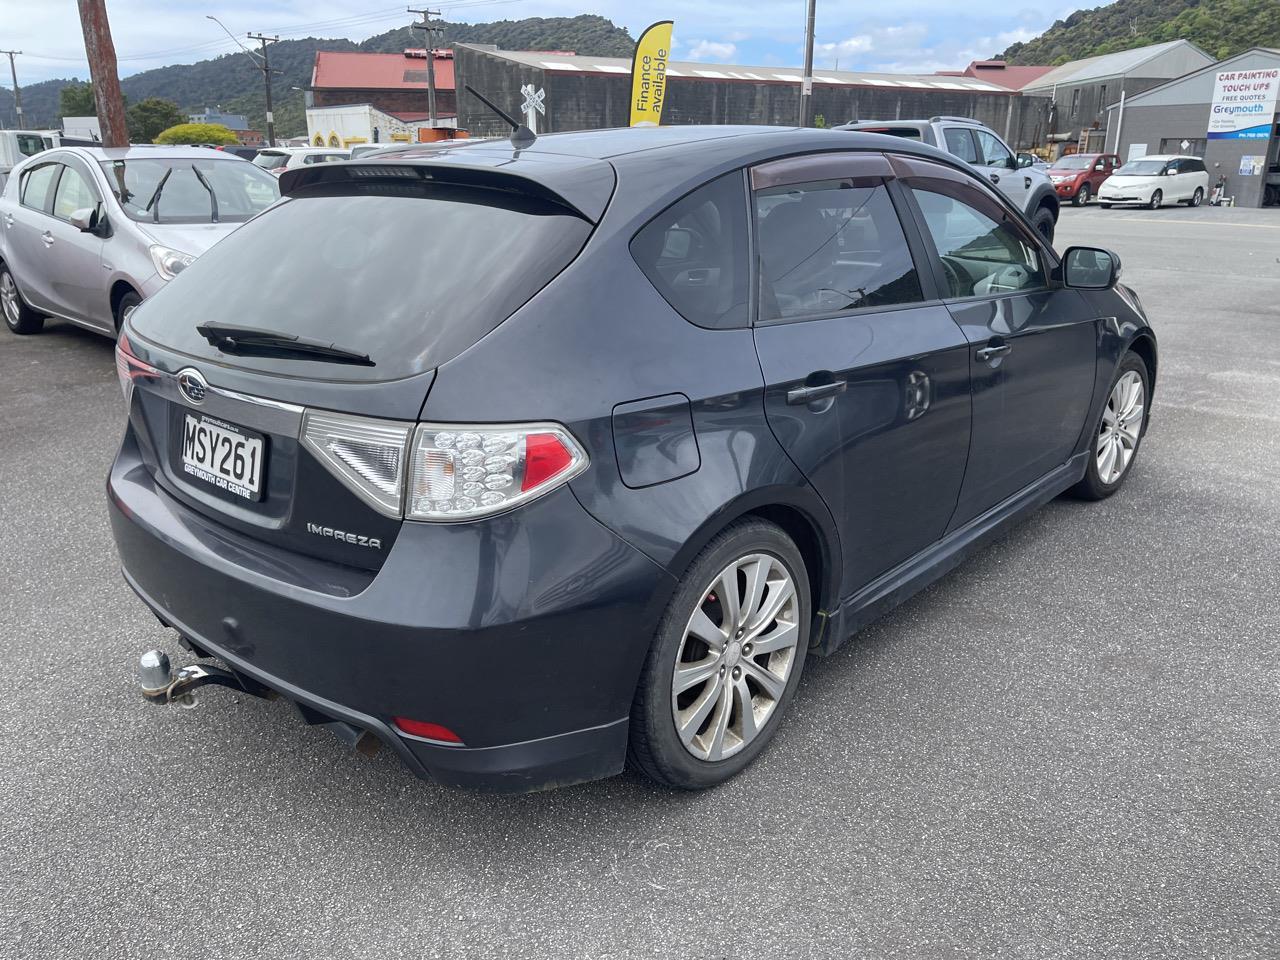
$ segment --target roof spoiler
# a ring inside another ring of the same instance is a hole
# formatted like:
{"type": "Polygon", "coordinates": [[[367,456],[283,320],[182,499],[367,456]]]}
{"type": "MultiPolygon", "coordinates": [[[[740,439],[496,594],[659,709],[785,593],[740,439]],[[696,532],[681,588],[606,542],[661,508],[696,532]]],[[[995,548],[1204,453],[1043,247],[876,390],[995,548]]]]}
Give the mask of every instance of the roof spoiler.
{"type": "Polygon", "coordinates": [[[526,159],[514,164],[510,152],[467,151],[468,156],[460,157],[461,151],[449,150],[409,157],[403,154],[374,159],[313,165],[286,171],[280,178],[282,196],[294,196],[315,186],[396,181],[401,183],[426,181],[513,192],[555,203],[592,223],[598,223],[613,192],[615,181],[614,169],[607,162],[555,155],[526,159]]]}

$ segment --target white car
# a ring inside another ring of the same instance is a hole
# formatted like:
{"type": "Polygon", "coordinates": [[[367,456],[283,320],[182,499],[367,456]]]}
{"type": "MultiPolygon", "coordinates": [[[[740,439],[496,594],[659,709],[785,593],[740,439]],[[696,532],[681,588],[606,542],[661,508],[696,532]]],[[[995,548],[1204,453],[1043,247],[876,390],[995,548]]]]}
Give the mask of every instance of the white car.
{"type": "Polygon", "coordinates": [[[252,163],[278,177],[287,170],[317,163],[344,161],[350,159],[351,150],[329,147],[275,147],[260,150],[252,163]]]}
{"type": "Polygon", "coordinates": [[[1209,176],[1202,159],[1194,156],[1176,155],[1151,155],[1128,161],[1114,171],[1102,184],[1097,194],[1100,207],[1108,208],[1115,204],[1141,204],[1153,210],[1170,203],[1185,203],[1191,207],[1199,206],[1208,193],[1209,176]]]}

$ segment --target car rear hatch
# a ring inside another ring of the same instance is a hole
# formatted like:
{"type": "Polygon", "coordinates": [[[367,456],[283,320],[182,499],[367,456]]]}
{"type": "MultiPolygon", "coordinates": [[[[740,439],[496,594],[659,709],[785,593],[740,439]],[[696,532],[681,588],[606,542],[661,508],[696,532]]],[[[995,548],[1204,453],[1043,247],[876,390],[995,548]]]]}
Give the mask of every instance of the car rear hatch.
{"type": "MultiPolygon", "coordinates": [[[[482,156],[463,164],[360,162],[325,165],[286,176],[284,201],[208,251],[130,316],[116,357],[139,451],[156,483],[189,508],[241,534],[275,546],[369,570],[377,570],[401,528],[408,442],[438,366],[471,346],[523,305],[572,261],[584,246],[613,189],[613,168],[601,161],[556,158],[550,163],[512,163],[504,170],[482,156]],[[564,192],[547,184],[560,176],[564,192]]],[[[263,564],[279,561],[264,550],[263,564]]]]}

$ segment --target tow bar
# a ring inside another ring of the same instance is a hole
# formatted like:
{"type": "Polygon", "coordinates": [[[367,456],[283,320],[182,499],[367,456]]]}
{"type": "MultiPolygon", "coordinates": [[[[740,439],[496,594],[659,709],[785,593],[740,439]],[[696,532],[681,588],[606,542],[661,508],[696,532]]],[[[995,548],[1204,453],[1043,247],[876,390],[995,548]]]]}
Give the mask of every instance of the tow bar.
{"type": "MultiPolygon", "coordinates": [[[[188,709],[197,705],[193,690],[206,685],[221,685],[238,692],[269,701],[280,696],[276,691],[240,673],[214,665],[190,664],[173,673],[168,655],[161,650],[150,650],[140,657],[138,673],[143,698],[158,705],[175,704],[188,709]]],[[[372,732],[323,714],[299,702],[294,702],[306,725],[325,727],[348,746],[365,756],[374,756],[380,750],[381,740],[372,732]]]]}
{"type": "Polygon", "coordinates": [[[194,707],[197,703],[193,690],[211,684],[226,686],[238,692],[265,699],[274,699],[277,695],[275,691],[249,678],[220,667],[192,664],[182,667],[173,675],[168,655],[161,650],[151,650],[141,655],[138,672],[142,695],[150,702],[163,705],[174,703],[187,708],[194,707]]]}

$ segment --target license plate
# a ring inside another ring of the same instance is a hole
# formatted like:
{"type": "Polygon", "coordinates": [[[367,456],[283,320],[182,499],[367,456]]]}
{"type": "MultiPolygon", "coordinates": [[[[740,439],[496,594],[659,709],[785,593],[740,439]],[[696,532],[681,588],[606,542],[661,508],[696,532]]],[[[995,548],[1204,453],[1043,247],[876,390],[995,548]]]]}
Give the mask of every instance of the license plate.
{"type": "Polygon", "coordinates": [[[260,500],[264,449],[263,439],[231,424],[202,415],[185,414],[181,442],[181,461],[184,472],[189,476],[247,500],[260,500]]]}

